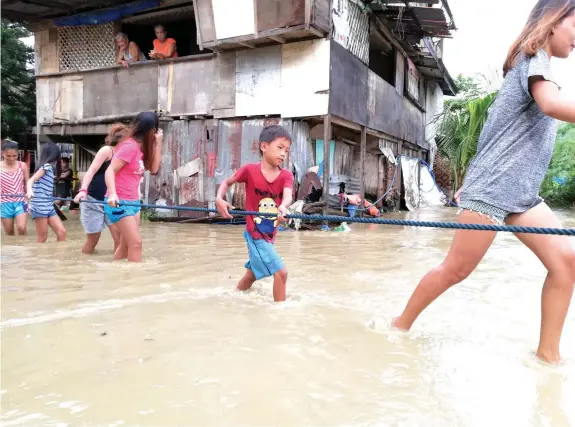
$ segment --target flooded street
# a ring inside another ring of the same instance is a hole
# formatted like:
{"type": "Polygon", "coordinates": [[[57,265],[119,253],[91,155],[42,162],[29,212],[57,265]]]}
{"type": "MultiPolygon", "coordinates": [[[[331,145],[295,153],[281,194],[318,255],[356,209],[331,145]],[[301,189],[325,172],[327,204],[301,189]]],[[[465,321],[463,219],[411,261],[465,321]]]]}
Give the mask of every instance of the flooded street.
{"type": "MultiPolygon", "coordinates": [[[[274,305],[270,279],[259,282],[245,295],[234,290],[248,256],[240,225],[206,225],[143,223],[144,261],[141,265],[111,262],[111,238],[106,230],[96,255],[84,256],[79,252],[85,238],[77,214],[67,213],[68,242],[57,244],[52,233],[46,245],[36,245],[32,221],[25,239],[2,236],[1,257],[2,301],[1,414],[2,426],[62,426],[66,425],[139,426],[487,426],[575,426],[575,309],[570,309],[562,340],[563,367],[550,368],[533,360],[539,334],[540,294],[546,271],[536,257],[509,233],[501,233],[477,271],[465,282],[449,291],[425,312],[408,335],[389,331],[387,324],[400,313],[421,276],[443,259],[454,231],[353,224],[349,233],[279,231],[276,245],[288,268],[288,302],[274,305]]],[[[388,218],[448,221],[455,220],[455,209],[392,214],[388,218]]],[[[575,212],[558,212],[565,226],[575,227],[575,212]]]]}

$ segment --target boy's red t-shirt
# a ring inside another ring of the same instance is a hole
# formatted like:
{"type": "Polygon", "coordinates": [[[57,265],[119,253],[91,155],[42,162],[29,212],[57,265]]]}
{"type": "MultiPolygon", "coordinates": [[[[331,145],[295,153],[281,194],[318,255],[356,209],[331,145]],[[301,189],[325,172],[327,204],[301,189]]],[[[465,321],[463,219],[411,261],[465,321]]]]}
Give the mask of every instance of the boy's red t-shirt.
{"type": "MultiPolygon", "coordinates": [[[[246,199],[246,211],[252,211],[278,213],[278,207],[281,203],[283,198],[283,191],[286,187],[293,190],[294,181],[293,174],[283,168],[276,179],[271,183],[266,180],[261,170],[261,163],[244,165],[235,172],[235,181],[245,183],[246,199]]],[[[246,216],[246,229],[254,239],[264,239],[269,242],[274,242],[277,231],[278,219],[270,216],[246,216]]]]}

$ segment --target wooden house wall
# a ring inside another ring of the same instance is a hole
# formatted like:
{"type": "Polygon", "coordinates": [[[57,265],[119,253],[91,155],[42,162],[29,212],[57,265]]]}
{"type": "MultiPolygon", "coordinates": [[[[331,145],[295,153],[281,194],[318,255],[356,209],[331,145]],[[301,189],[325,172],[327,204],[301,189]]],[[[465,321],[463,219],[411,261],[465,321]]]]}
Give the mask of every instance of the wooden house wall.
{"type": "Polygon", "coordinates": [[[240,39],[244,41],[256,41],[281,34],[288,38],[309,36],[315,33],[307,31],[312,27],[319,32],[327,33],[330,29],[330,0],[196,0],[195,9],[201,44],[212,47],[222,42],[231,42],[235,39],[240,39]]]}
{"type": "Polygon", "coordinates": [[[127,69],[122,67],[111,67],[79,73],[61,73],[37,77],[37,99],[40,123],[66,122],[99,117],[127,114],[148,110],[157,110],[173,116],[186,115],[212,115],[217,118],[260,115],[279,115],[283,117],[296,117],[327,114],[328,104],[330,47],[328,40],[314,40],[233,52],[227,52],[217,55],[193,56],[171,61],[154,61],[134,65],[127,69]]]}
{"type": "MultiPolygon", "coordinates": [[[[331,52],[329,112],[342,118],[410,142],[417,145],[422,145],[424,141],[424,121],[423,112],[410,101],[397,93],[396,89],[370,70],[357,58],[340,45],[331,41],[331,52]]],[[[398,67],[403,68],[404,62],[396,61],[398,67]]]]}

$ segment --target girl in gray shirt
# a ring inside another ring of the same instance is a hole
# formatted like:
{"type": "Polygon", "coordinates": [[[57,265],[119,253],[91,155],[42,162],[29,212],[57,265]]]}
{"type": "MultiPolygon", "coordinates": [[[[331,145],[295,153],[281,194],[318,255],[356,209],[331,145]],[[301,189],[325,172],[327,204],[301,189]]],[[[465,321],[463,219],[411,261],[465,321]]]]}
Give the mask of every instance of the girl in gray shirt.
{"type": "MultiPolygon", "coordinates": [[[[550,57],[567,58],[575,48],[575,0],[539,0],[530,15],[528,22],[520,35],[510,48],[504,67],[505,80],[491,108],[478,142],[477,154],[471,162],[462,187],[454,197],[462,209],[458,222],[480,224],[497,223],[528,227],[561,227],[560,223],[538,194],[539,188],[551,161],[556,136],[557,120],[575,123],[575,104],[563,99],[551,73],[550,57]]],[[[543,361],[557,364],[560,360],[559,343],[575,283],[575,252],[567,236],[516,234],[517,238],[533,251],[548,270],[542,293],[542,314],[540,340],[537,355],[543,361]]],[[[442,264],[425,275],[415,290],[402,314],[393,321],[393,326],[408,331],[421,312],[433,301],[449,288],[467,278],[480,262],[495,238],[496,232],[485,231],[457,230],[449,252],[442,264]]]]}

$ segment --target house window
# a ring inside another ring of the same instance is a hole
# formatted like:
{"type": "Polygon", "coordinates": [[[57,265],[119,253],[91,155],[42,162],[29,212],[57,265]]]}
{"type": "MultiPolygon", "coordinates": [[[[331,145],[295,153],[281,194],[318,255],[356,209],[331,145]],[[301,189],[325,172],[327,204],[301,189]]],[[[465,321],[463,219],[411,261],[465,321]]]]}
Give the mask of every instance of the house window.
{"type": "Polygon", "coordinates": [[[116,54],[114,40],[114,27],[113,23],[104,23],[106,24],[84,26],[62,27],[58,27],[58,48],[60,60],[60,71],[79,70],[98,68],[114,65],[116,61],[116,54]]]}
{"type": "Polygon", "coordinates": [[[373,24],[370,27],[369,61],[369,69],[379,76],[392,86],[395,86],[396,74],[396,54],[395,49],[379,31],[373,24]]]}
{"type": "Polygon", "coordinates": [[[130,40],[135,42],[148,60],[149,58],[149,53],[153,48],[153,42],[155,38],[154,26],[160,24],[165,28],[168,37],[176,40],[177,52],[179,57],[208,53],[210,52],[206,50],[201,51],[198,44],[196,22],[192,4],[170,8],[163,11],[136,15],[122,20],[121,29],[127,35],[130,40]]]}

